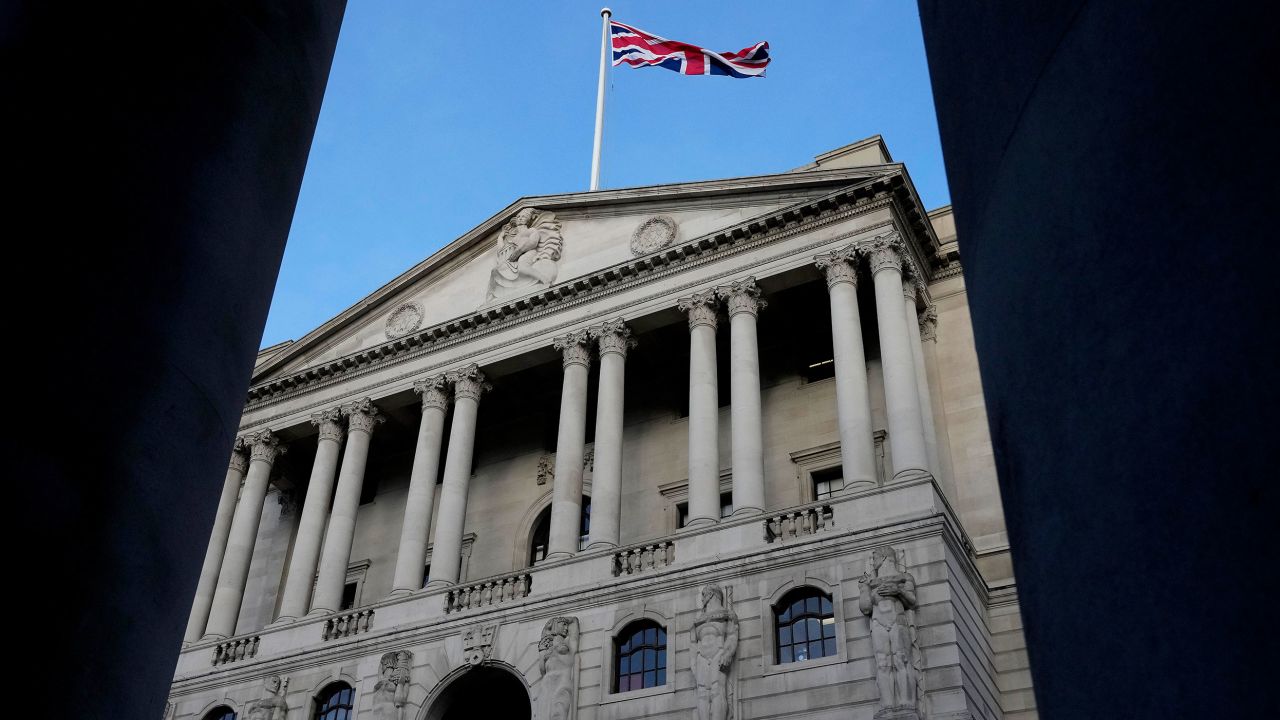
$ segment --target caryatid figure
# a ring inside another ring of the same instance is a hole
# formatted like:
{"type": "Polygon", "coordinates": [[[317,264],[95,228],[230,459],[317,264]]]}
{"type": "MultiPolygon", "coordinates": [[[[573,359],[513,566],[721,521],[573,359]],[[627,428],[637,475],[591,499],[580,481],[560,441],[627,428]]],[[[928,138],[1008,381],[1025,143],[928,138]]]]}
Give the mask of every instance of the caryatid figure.
{"type": "Polygon", "coordinates": [[[700,591],[700,608],[695,617],[692,628],[693,640],[692,667],[695,685],[697,720],[728,720],[732,717],[731,672],[738,644],[738,621],[735,614],[727,605],[724,589],[715,585],[706,585],[700,591]]]}
{"type": "Polygon", "coordinates": [[[539,720],[571,720],[576,702],[576,687],[574,675],[578,645],[578,620],[573,617],[555,617],[546,622],[538,645],[540,670],[542,674],[539,691],[539,720]]]}
{"type": "Polygon", "coordinates": [[[921,670],[914,642],[914,610],[917,605],[916,585],[913,576],[907,572],[899,555],[891,546],[881,546],[874,550],[866,572],[859,580],[860,591],[859,608],[869,619],[873,649],[875,653],[880,704],[876,717],[909,718],[918,717],[918,686],[921,670]]]}
{"type": "Polygon", "coordinates": [[[403,707],[407,703],[411,677],[412,654],[407,651],[392,651],[384,654],[380,661],[380,679],[375,685],[373,695],[373,715],[376,720],[401,720],[403,707]]]}
{"type": "Polygon", "coordinates": [[[278,676],[270,676],[264,679],[265,694],[258,700],[250,702],[247,706],[245,716],[246,720],[287,720],[288,708],[285,698],[288,680],[283,680],[278,676]]]}

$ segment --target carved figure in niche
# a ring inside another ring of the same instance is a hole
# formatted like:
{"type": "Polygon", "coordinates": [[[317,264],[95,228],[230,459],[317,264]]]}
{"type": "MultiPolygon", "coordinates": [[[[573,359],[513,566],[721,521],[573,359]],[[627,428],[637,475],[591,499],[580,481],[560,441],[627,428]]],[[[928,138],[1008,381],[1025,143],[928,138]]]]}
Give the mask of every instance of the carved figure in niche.
{"type": "Polygon", "coordinates": [[[400,720],[403,716],[402,710],[407,702],[411,678],[412,654],[406,651],[384,653],[380,662],[380,679],[374,686],[372,710],[374,718],[378,720],[400,720]]]}
{"type": "Polygon", "coordinates": [[[544,626],[538,647],[540,659],[539,664],[542,675],[540,682],[539,699],[540,710],[538,716],[540,720],[571,720],[575,704],[576,687],[574,675],[578,645],[578,620],[573,617],[558,617],[548,620],[544,626]]]}
{"type": "Polygon", "coordinates": [[[881,546],[874,550],[866,572],[859,580],[860,591],[859,606],[862,613],[868,616],[876,661],[877,683],[880,695],[880,708],[875,718],[918,718],[919,685],[923,676],[923,663],[917,640],[914,613],[917,602],[915,579],[906,569],[903,554],[888,546],[881,546]]]}
{"type": "Polygon", "coordinates": [[[695,684],[697,720],[730,720],[732,716],[732,699],[731,672],[736,655],[738,640],[738,620],[726,600],[725,590],[715,584],[702,587],[700,595],[700,608],[695,616],[692,628],[693,638],[692,668],[695,684]]]}
{"type": "Polygon", "coordinates": [[[517,296],[535,288],[549,286],[556,278],[563,247],[560,221],[556,220],[554,213],[525,208],[503,227],[498,236],[496,264],[491,274],[487,301],[517,296]]]}
{"type": "Polygon", "coordinates": [[[287,693],[288,677],[283,680],[278,676],[270,676],[264,679],[265,693],[260,699],[249,703],[246,707],[245,720],[286,720],[289,709],[285,699],[287,693]]]}

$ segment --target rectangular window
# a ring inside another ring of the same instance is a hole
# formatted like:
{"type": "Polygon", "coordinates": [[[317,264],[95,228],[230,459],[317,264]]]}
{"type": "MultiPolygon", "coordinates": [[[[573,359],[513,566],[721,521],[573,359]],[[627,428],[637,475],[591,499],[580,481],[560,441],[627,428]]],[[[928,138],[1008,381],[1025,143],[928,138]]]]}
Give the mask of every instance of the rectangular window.
{"type": "Polygon", "coordinates": [[[352,582],[346,584],[343,589],[342,600],[339,608],[340,612],[354,608],[357,589],[357,583],[352,582]]]}
{"type": "Polygon", "coordinates": [[[806,367],[802,369],[802,376],[806,382],[814,382],[834,377],[834,362],[833,358],[828,358],[814,361],[806,364],[806,367]]]}
{"type": "Polygon", "coordinates": [[[838,466],[832,468],[811,472],[814,500],[821,500],[828,499],[838,494],[844,487],[842,468],[838,466]]]}
{"type": "MultiPolygon", "coordinates": [[[[734,509],[731,492],[727,492],[720,495],[720,518],[726,518],[733,514],[734,509]]],[[[677,503],[678,523],[679,527],[685,527],[688,522],[688,502],[677,503]]]]}

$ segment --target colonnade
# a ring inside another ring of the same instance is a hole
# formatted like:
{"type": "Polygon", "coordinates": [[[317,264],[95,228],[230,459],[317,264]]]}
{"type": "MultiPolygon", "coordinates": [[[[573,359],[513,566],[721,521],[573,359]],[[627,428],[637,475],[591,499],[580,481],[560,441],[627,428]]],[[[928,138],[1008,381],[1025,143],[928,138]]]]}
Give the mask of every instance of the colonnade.
{"type": "MultiPolygon", "coordinates": [[[[933,315],[917,318],[917,282],[905,279],[906,250],[896,232],[814,257],[815,265],[825,273],[831,310],[838,430],[846,488],[876,483],[868,377],[856,288],[860,258],[866,258],[873,284],[894,480],[939,476],[937,439],[933,421],[921,333],[928,320],[926,339],[932,339],[933,315]]],[[[726,308],[730,326],[731,456],[734,515],[762,513],[766,506],[757,316],[766,303],[753,277],[679,298],[676,306],[687,315],[690,337],[688,440],[688,527],[720,522],[719,415],[716,336],[721,306],[726,308]]],[[[479,402],[488,385],[480,368],[474,364],[414,383],[423,405],[393,580],[393,596],[441,586],[458,584],[479,402]],[[440,491],[429,578],[424,573],[445,420],[451,402],[454,408],[440,491]]],[[[579,552],[589,372],[593,358],[599,358],[592,513],[587,549],[616,547],[620,541],[625,360],[635,343],[625,322],[619,319],[554,338],[553,345],[562,355],[563,378],[552,497],[548,559],[567,558],[579,552]]],[[[383,417],[370,398],[313,414],[320,436],[282,595],[278,623],[339,610],[371,437],[383,417]]],[[[185,640],[234,635],[272,464],[284,448],[269,429],[238,440],[223,489],[185,640]]]]}

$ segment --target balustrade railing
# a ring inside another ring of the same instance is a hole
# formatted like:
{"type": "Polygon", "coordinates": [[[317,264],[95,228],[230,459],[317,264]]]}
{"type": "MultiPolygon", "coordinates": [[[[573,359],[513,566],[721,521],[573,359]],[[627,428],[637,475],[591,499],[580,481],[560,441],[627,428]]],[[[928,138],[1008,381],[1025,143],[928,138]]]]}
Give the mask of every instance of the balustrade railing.
{"type": "Polygon", "coordinates": [[[619,550],[612,555],[611,561],[612,573],[614,577],[638,574],[642,572],[662,569],[672,564],[675,559],[675,542],[667,540],[619,550]]]}
{"type": "Polygon", "coordinates": [[[217,644],[214,648],[213,657],[213,666],[223,665],[248,658],[252,658],[256,655],[260,641],[259,635],[250,637],[231,640],[217,644]]]}
{"type": "Polygon", "coordinates": [[[815,534],[834,526],[834,514],[831,504],[815,504],[809,506],[797,508],[769,516],[764,521],[764,539],[768,543],[815,534]]]}
{"type": "Polygon", "coordinates": [[[370,629],[374,613],[373,609],[367,609],[332,616],[324,622],[322,630],[322,640],[329,640],[343,638],[366,632],[370,629]]]}
{"type": "Polygon", "coordinates": [[[445,596],[445,614],[466,610],[490,606],[526,597],[531,592],[531,576],[525,572],[513,575],[489,580],[450,589],[445,596]]]}

